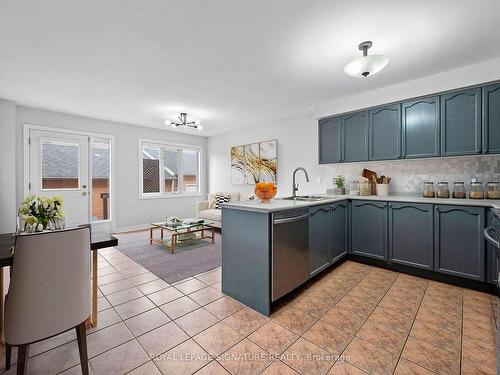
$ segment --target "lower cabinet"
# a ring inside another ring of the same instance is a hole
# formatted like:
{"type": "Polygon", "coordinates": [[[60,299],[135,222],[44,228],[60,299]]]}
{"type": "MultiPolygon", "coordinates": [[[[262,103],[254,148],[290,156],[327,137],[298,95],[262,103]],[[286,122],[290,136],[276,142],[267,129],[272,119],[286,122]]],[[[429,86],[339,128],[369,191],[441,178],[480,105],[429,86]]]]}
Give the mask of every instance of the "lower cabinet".
{"type": "Polygon", "coordinates": [[[434,235],[435,239],[434,254],[434,270],[440,272],[481,281],[485,281],[485,242],[482,236],[485,225],[485,209],[480,207],[472,207],[441,205],[434,205],[434,235]]]}
{"type": "MultiPolygon", "coordinates": [[[[494,245],[486,241],[486,280],[488,283],[497,284],[498,276],[498,261],[496,255],[496,250],[494,245]]],[[[493,233],[500,233],[500,223],[498,218],[488,209],[487,216],[487,227],[493,227],[493,233]]]]}
{"type": "Polygon", "coordinates": [[[371,201],[353,200],[351,204],[351,253],[368,257],[387,260],[388,259],[387,238],[387,202],[377,202],[371,201]]]}
{"type": "Polygon", "coordinates": [[[389,203],[389,261],[395,263],[432,270],[434,262],[433,213],[433,204],[389,203]]]}
{"type": "Polygon", "coordinates": [[[335,203],[330,206],[330,222],[329,227],[330,235],[331,263],[335,262],[347,254],[348,244],[347,238],[348,230],[348,201],[340,201],[342,202],[335,203]]]}
{"type": "Polygon", "coordinates": [[[321,271],[329,265],[331,260],[330,251],[329,231],[330,213],[330,204],[318,206],[309,208],[309,263],[310,275],[312,276],[321,271]]]}

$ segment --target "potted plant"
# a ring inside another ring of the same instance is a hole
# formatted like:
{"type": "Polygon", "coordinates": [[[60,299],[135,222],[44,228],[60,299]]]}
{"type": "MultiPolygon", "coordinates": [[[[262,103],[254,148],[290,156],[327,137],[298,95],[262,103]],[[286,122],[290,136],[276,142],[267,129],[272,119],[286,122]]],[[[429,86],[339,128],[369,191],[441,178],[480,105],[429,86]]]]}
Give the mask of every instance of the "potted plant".
{"type": "Polygon", "coordinates": [[[62,220],[64,217],[62,209],[63,201],[61,197],[55,196],[52,198],[32,195],[25,198],[19,210],[19,212],[24,222],[24,231],[30,231],[39,232],[47,229],[50,223],[56,226],[56,221],[62,220]]]}
{"type": "Polygon", "coordinates": [[[345,193],[345,177],[341,175],[338,176],[334,178],[334,185],[335,185],[334,189],[334,193],[337,195],[344,195],[345,193]]]}

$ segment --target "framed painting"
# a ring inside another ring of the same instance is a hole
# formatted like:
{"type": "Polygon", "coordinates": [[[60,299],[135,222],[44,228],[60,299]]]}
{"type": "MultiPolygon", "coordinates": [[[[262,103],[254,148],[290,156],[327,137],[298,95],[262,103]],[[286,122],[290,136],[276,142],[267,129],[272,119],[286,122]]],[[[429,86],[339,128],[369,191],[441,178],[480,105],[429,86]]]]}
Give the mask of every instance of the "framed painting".
{"type": "Polygon", "coordinates": [[[244,145],[234,146],[231,149],[231,163],[232,183],[242,185],[251,185],[260,182],[276,182],[277,168],[277,140],[270,140],[261,142],[244,145]]]}

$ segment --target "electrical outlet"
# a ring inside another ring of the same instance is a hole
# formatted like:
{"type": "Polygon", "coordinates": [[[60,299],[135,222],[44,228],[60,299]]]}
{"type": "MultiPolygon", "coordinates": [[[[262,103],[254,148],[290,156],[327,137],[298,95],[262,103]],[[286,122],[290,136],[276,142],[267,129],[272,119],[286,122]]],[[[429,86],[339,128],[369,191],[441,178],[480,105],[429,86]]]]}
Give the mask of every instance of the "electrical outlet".
{"type": "Polygon", "coordinates": [[[320,175],[318,178],[317,176],[317,184],[322,184],[323,183],[323,179],[320,175]]]}

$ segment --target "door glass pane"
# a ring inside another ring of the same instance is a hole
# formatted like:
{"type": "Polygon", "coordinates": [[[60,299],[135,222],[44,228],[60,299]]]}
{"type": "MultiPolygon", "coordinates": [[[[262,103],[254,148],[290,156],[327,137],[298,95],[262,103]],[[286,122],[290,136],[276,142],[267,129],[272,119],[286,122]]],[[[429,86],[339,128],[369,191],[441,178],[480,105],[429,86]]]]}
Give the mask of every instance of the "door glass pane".
{"type": "Polygon", "coordinates": [[[192,150],[183,150],[183,186],[183,191],[190,193],[194,193],[198,192],[198,151],[192,150]]]}
{"type": "Polygon", "coordinates": [[[159,157],[160,153],[160,149],[152,147],[144,147],[142,152],[143,164],[143,193],[160,193],[160,161],[159,157]]]}
{"type": "Polygon", "coordinates": [[[178,192],[178,180],[179,158],[179,151],[171,149],[164,149],[164,160],[165,192],[178,192]]]}
{"type": "Polygon", "coordinates": [[[91,150],[92,154],[92,221],[109,220],[110,218],[110,143],[108,139],[94,138],[93,137],[91,150]]]}
{"type": "Polygon", "coordinates": [[[79,151],[79,145],[70,143],[62,143],[47,141],[41,141],[42,175],[42,189],[79,189],[79,172],[80,168],[79,151]]]}

